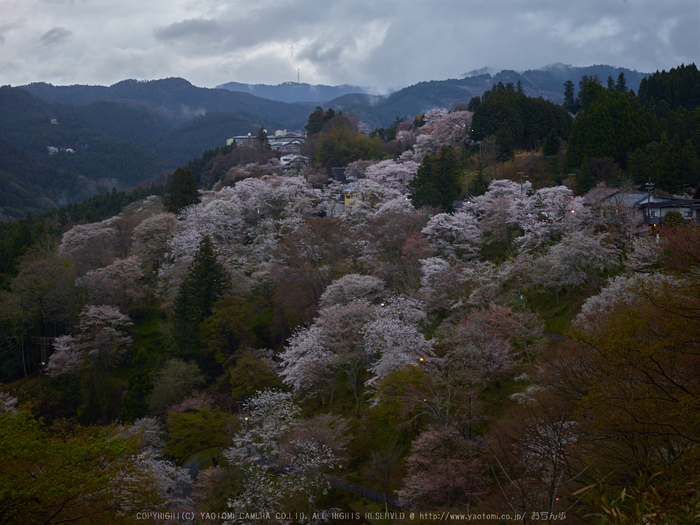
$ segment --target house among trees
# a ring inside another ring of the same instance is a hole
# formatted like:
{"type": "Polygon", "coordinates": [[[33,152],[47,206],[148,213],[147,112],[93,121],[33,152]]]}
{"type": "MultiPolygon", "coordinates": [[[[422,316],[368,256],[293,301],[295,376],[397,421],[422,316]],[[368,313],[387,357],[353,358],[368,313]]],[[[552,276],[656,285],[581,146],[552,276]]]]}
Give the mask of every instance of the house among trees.
{"type": "Polygon", "coordinates": [[[234,142],[237,147],[245,147],[243,146],[252,147],[257,140],[257,136],[250,133],[246,134],[248,135],[235,136],[226,140],[226,146],[231,146],[234,142]]]}
{"type": "Polygon", "coordinates": [[[638,206],[643,215],[645,224],[653,225],[664,224],[664,218],[670,213],[674,211],[678,213],[687,221],[694,220],[700,223],[700,199],[668,199],[649,203],[645,202],[638,206]]]}
{"type": "Polygon", "coordinates": [[[292,169],[300,169],[301,167],[308,166],[310,161],[309,157],[297,154],[289,154],[281,156],[280,159],[281,171],[286,172],[292,169]]]}
{"type": "MultiPolygon", "coordinates": [[[[284,155],[301,153],[301,147],[305,141],[306,137],[306,133],[301,131],[289,132],[286,130],[276,130],[273,137],[267,135],[267,130],[261,128],[261,132],[266,136],[271,150],[278,151],[284,155]]],[[[260,141],[260,133],[256,134],[248,133],[247,135],[235,136],[226,140],[226,145],[229,146],[235,142],[238,147],[255,145],[256,140],[260,141]]]]}

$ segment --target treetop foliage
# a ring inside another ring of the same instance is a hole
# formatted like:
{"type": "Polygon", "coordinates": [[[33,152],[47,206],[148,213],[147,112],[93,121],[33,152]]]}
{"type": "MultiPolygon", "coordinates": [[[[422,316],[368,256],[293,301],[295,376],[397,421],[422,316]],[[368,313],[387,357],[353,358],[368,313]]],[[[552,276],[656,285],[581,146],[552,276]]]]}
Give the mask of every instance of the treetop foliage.
{"type": "Polygon", "coordinates": [[[178,213],[188,206],[200,202],[196,177],[189,168],[178,168],[173,175],[169,189],[164,201],[165,209],[172,213],[178,213]]]}

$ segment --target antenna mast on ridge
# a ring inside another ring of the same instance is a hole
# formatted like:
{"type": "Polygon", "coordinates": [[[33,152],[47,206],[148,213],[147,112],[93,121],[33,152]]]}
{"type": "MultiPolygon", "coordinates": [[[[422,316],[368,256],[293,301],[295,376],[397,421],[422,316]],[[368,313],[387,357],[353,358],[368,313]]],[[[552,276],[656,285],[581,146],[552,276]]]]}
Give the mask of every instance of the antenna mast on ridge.
{"type": "Polygon", "coordinates": [[[300,74],[299,70],[300,71],[298,67],[297,83],[299,84],[300,82],[300,74]]]}

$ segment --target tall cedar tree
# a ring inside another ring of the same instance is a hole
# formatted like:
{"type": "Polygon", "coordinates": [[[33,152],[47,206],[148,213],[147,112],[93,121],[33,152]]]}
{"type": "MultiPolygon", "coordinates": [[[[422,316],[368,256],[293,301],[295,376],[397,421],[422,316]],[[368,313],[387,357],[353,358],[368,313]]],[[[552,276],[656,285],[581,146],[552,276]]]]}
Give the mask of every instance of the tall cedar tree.
{"type": "Polygon", "coordinates": [[[579,96],[582,102],[582,107],[572,126],[567,152],[567,161],[571,167],[580,167],[584,157],[611,157],[623,167],[627,167],[628,156],[638,147],[643,147],[648,143],[649,133],[646,121],[641,107],[635,98],[616,90],[610,93],[594,80],[587,81],[582,87],[579,96]]]}
{"type": "Polygon", "coordinates": [[[123,402],[122,411],[120,415],[120,420],[132,422],[139,418],[147,417],[147,408],[146,399],[148,395],[153,389],[153,385],[150,378],[150,364],[147,353],[144,349],[139,349],[133,363],[133,368],[128,378],[128,392],[123,402]]]}
{"type": "Polygon", "coordinates": [[[184,208],[192,204],[196,204],[200,202],[198,191],[196,177],[189,168],[178,168],[173,175],[170,187],[164,201],[165,208],[170,212],[174,213],[178,213],[184,208]]]}
{"type": "Polygon", "coordinates": [[[214,251],[214,247],[208,235],[201,240],[197,251],[178,292],[175,303],[176,332],[179,338],[180,347],[186,351],[196,350],[199,341],[198,334],[198,326],[204,319],[212,314],[212,309],[216,301],[222,297],[229,282],[229,277],[223,266],[218,260],[214,251]]]}
{"type": "Polygon", "coordinates": [[[453,212],[453,202],[460,194],[460,169],[457,154],[451,146],[445,146],[440,149],[439,156],[426,156],[415,177],[409,185],[413,192],[412,203],[417,208],[428,206],[440,207],[447,212],[453,212]]]}
{"type": "Polygon", "coordinates": [[[556,130],[552,129],[552,130],[546,137],[543,146],[543,154],[547,156],[557,155],[560,149],[560,140],[556,133],[556,130]]]}

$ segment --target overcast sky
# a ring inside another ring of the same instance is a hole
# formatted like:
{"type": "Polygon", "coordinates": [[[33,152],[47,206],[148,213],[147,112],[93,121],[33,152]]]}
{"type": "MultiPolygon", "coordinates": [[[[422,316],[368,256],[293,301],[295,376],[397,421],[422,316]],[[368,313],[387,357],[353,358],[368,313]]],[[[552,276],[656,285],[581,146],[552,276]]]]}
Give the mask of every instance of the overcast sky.
{"type": "Polygon", "coordinates": [[[212,87],[230,81],[273,84],[296,80],[299,69],[301,82],[333,85],[346,83],[370,87],[383,92],[422,81],[461,77],[465,73],[488,65],[493,71],[534,69],[558,62],[578,66],[604,64],[651,72],[700,60],[700,0],[255,0],[0,0],[0,84],[18,85],[42,81],[57,85],[78,84],[110,85],[124,79],[148,80],[180,76],[201,87],[212,87]]]}

